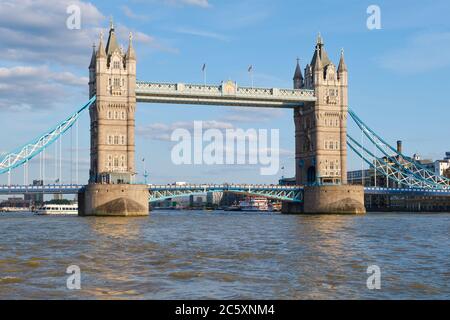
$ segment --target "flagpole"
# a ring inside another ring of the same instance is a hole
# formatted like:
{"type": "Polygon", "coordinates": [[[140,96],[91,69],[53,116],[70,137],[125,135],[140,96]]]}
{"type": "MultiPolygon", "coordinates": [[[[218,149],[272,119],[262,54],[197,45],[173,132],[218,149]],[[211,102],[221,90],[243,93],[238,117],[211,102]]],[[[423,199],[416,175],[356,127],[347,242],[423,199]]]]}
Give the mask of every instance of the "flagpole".
{"type": "Polygon", "coordinates": [[[205,63],[202,68],[203,75],[204,85],[205,87],[206,85],[206,63],[205,63]]]}

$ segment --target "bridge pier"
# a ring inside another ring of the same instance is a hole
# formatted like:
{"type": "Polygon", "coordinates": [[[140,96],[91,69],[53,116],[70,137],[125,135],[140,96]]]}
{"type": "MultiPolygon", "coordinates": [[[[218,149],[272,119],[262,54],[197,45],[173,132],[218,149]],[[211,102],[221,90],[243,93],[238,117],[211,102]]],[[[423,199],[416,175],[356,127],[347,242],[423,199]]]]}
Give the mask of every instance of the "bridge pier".
{"type": "Polygon", "coordinates": [[[148,216],[149,212],[148,189],[148,185],[120,184],[89,184],[78,194],[79,212],[79,216],[148,216]]]}
{"type": "Polygon", "coordinates": [[[326,186],[305,186],[304,191],[304,200],[302,204],[294,203],[283,203],[282,212],[287,213],[323,214],[365,214],[366,210],[364,204],[364,189],[362,186],[352,185],[330,185],[326,186]]]}

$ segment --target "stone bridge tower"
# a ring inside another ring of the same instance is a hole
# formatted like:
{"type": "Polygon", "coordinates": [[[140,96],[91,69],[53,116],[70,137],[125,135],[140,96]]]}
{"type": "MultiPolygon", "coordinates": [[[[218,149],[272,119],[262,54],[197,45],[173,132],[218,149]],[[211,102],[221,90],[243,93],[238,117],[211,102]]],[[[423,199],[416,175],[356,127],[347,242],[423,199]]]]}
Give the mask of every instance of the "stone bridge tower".
{"type": "Polygon", "coordinates": [[[305,68],[305,79],[298,64],[294,77],[294,88],[314,89],[317,101],[295,110],[294,117],[296,129],[296,183],[304,185],[341,184],[347,184],[347,170],[346,163],[347,159],[346,130],[348,102],[348,72],[342,51],[338,68],[330,60],[325,50],[323,41],[319,34],[312,60],[305,68]]]}
{"type": "Polygon", "coordinates": [[[313,57],[310,63],[306,65],[303,76],[298,61],[293,80],[295,89],[310,89],[315,91],[316,103],[305,103],[303,107],[296,108],[294,112],[296,155],[296,183],[305,186],[305,201],[301,211],[312,213],[365,213],[363,188],[356,186],[347,186],[347,146],[346,142],[348,101],[348,72],[342,50],[339,63],[337,68],[329,58],[325,49],[323,40],[319,33],[317,40],[313,57]]]}
{"type": "Polygon", "coordinates": [[[100,41],[96,51],[94,47],[89,68],[89,93],[90,97],[96,96],[96,102],[90,107],[91,131],[91,142],[89,184],[82,195],[84,204],[80,206],[80,214],[87,215],[148,215],[148,191],[146,186],[134,184],[136,172],[135,165],[135,120],[136,98],[135,92],[136,80],[136,57],[132,42],[132,35],[130,35],[128,48],[126,52],[118,45],[114,26],[111,22],[106,48],[103,43],[103,35],[100,36],[100,41]]]}

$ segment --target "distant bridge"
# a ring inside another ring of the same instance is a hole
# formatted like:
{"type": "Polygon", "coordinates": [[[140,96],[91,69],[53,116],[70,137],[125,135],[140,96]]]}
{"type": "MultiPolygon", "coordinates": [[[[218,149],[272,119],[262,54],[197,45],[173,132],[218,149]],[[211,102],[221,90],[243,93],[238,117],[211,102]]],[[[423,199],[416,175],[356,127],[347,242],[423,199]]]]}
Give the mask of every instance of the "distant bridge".
{"type": "MultiPolygon", "coordinates": [[[[291,202],[303,202],[303,186],[297,185],[290,186],[276,185],[231,184],[188,184],[186,185],[148,185],[149,191],[149,201],[154,202],[194,195],[201,195],[210,192],[226,192],[244,194],[252,196],[260,196],[275,200],[291,202]]],[[[59,185],[55,184],[41,186],[9,185],[0,185],[0,195],[39,194],[76,194],[85,186],[80,184],[59,185]]],[[[437,196],[450,197],[450,189],[408,188],[393,188],[371,187],[364,187],[365,194],[374,195],[400,195],[423,196],[437,196]]]]}
{"type": "MultiPolygon", "coordinates": [[[[239,184],[190,184],[188,185],[148,185],[149,191],[149,202],[163,201],[163,200],[203,194],[210,192],[228,192],[245,194],[253,196],[261,196],[276,200],[292,202],[303,202],[303,186],[297,186],[263,185],[239,184]]],[[[0,186],[0,195],[35,194],[76,194],[85,186],[78,184],[61,185],[53,184],[51,185],[38,186],[12,185],[4,185],[0,186]]]]}
{"type": "Polygon", "coordinates": [[[364,190],[365,194],[374,195],[401,195],[424,196],[443,196],[450,197],[450,189],[439,189],[417,188],[394,188],[372,187],[365,187],[364,190]]]}

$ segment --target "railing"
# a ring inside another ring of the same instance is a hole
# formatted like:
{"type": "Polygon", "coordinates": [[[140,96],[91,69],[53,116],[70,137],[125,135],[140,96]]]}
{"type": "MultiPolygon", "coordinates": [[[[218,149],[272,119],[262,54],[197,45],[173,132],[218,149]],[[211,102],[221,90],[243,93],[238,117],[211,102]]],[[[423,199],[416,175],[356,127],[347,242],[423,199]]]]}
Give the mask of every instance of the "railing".
{"type": "MultiPolygon", "coordinates": [[[[263,185],[241,184],[199,184],[177,185],[156,185],[148,184],[149,193],[158,193],[160,197],[173,197],[184,196],[195,193],[218,192],[239,192],[276,198],[293,199],[303,191],[304,186],[298,185],[263,185]]],[[[40,186],[30,185],[0,185],[0,194],[46,193],[59,193],[74,194],[84,187],[84,185],[78,184],[66,184],[64,185],[54,184],[40,186]]],[[[374,187],[364,187],[365,194],[400,194],[445,196],[450,197],[450,190],[441,189],[419,188],[396,188],[374,187]]]]}
{"type": "Polygon", "coordinates": [[[0,193],[6,194],[9,193],[15,194],[24,193],[70,193],[68,194],[77,193],[82,187],[83,189],[84,185],[76,184],[58,185],[60,184],[52,184],[50,185],[45,185],[41,186],[35,185],[0,185],[0,193]]]}
{"type": "Polygon", "coordinates": [[[220,189],[224,190],[239,189],[254,189],[277,190],[292,190],[303,189],[303,186],[297,185],[270,185],[238,184],[197,184],[175,185],[155,185],[149,184],[149,190],[177,190],[200,189],[220,189]]]}
{"type": "Polygon", "coordinates": [[[437,196],[450,196],[450,190],[440,189],[416,188],[395,188],[373,187],[365,187],[364,190],[365,194],[372,194],[385,195],[389,194],[408,195],[408,194],[422,196],[420,195],[437,196]]]}
{"type": "Polygon", "coordinates": [[[262,185],[240,184],[190,184],[188,185],[149,185],[150,199],[151,202],[164,201],[162,200],[189,196],[190,195],[203,194],[209,192],[228,192],[246,194],[252,196],[260,196],[282,201],[295,202],[303,202],[303,186],[262,185]]]}
{"type": "Polygon", "coordinates": [[[156,83],[140,81],[136,81],[136,95],[156,94],[194,96],[215,97],[222,97],[226,96],[230,97],[252,99],[269,99],[293,101],[302,101],[306,100],[311,101],[315,101],[315,95],[314,90],[302,89],[289,89],[267,88],[260,88],[240,87],[232,81],[225,82],[220,85],[204,85],[176,83],[156,83]]]}

